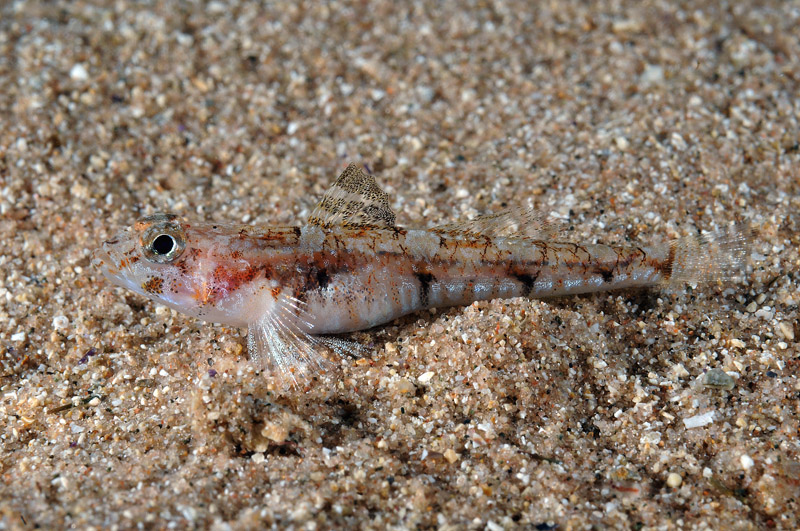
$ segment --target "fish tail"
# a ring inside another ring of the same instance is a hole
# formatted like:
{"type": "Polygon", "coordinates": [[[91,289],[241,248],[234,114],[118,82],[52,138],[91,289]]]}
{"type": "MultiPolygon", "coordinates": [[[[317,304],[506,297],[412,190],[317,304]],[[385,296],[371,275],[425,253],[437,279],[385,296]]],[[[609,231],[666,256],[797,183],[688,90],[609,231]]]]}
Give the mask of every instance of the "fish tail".
{"type": "Polygon", "coordinates": [[[663,267],[665,283],[670,288],[682,287],[683,285],[716,282],[733,280],[742,274],[746,264],[748,252],[754,238],[754,230],[748,224],[736,224],[711,232],[683,237],[670,242],[668,257],[663,267]]]}

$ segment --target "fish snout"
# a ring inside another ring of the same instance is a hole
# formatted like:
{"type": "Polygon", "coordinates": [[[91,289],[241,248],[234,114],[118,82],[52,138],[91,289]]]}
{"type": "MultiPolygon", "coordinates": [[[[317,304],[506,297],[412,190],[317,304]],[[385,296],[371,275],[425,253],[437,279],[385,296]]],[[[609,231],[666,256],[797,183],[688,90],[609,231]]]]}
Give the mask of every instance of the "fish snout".
{"type": "Polygon", "coordinates": [[[105,276],[117,275],[122,266],[120,258],[116,254],[110,247],[117,241],[115,240],[111,240],[103,243],[101,247],[96,250],[95,255],[91,262],[92,266],[100,269],[105,276]]]}

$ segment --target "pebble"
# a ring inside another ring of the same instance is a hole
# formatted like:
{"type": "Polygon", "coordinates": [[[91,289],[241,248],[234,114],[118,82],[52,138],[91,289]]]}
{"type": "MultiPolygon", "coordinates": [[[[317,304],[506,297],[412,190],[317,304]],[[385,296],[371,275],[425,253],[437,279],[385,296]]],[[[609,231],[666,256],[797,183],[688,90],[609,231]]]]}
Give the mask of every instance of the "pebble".
{"type": "Polygon", "coordinates": [[[395,382],[394,387],[397,392],[402,393],[413,393],[416,389],[413,383],[407,379],[403,378],[395,382]]]}
{"type": "Polygon", "coordinates": [[[673,472],[668,474],[666,481],[667,486],[671,488],[675,488],[679,487],[682,483],[682,477],[678,474],[673,472]]]}
{"type": "Polygon", "coordinates": [[[486,522],[486,530],[489,531],[503,531],[504,529],[502,526],[490,520],[486,522]]]}
{"type": "Polygon", "coordinates": [[[743,470],[747,470],[751,469],[754,465],[754,461],[750,456],[746,454],[742,454],[740,458],[740,462],[743,470]]]}
{"type": "Polygon", "coordinates": [[[703,382],[706,387],[729,390],[733,388],[735,384],[735,379],[719,368],[714,368],[705,374],[703,382]]]}
{"type": "Polygon", "coordinates": [[[713,422],[714,418],[714,410],[687,418],[683,419],[683,422],[686,428],[686,429],[690,429],[705,426],[713,422]]]}
{"type": "Polygon", "coordinates": [[[729,341],[731,347],[736,348],[744,348],[746,344],[742,341],[740,339],[734,338],[729,341]]]}
{"type": "Polygon", "coordinates": [[[673,132],[670,138],[671,144],[676,150],[681,151],[685,150],[688,146],[686,142],[682,136],[678,132],[673,132]]]}
{"type": "Polygon", "coordinates": [[[662,67],[657,65],[647,65],[641,75],[640,78],[641,83],[646,86],[656,84],[663,82],[664,78],[664,71],[662,67]]]}
{"type": "Polygon", "coordinates": [[[778,331],[781,336],[790,341],[793,341],[795,338],[794,330],[791,324],[786,322],[780,322],[778,325],[778,331]]]}
{"type": "Polygon", "coordinates": [[[418,377],[418,381],[421,383],[426,383],[430,381],[434,375],[434,372],[430,371],[424,373],[418,377]]]}
{"type": "Polygon", "coordinates": [[[270,422],[266,422],[264,427],[261,432],[261,435],[274,442],[279,444],[284,442],[288,437],[289,431],[286,425],[270,422]]]}
{"type": "Polygon", "coordinates": [[[84,81],[88,79],[88,72],[86,68],[82,64],[78,63],[73,66],[70,70],[69,75],[72,80],[77,81],[84,81]]]}

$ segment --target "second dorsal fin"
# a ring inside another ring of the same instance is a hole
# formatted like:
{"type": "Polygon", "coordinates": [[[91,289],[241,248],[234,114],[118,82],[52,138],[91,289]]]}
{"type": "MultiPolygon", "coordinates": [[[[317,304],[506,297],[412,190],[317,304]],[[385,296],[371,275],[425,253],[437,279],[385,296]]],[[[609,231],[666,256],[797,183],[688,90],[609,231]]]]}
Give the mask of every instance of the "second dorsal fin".
{"type": "Polygon", "coordinates": [[[456,222],[442,225],[430,229],[438,233],[478,235],[482,236],[512,238],[523,238],[533,240],[545,240],[554,239],[563,230],[559,223],[552,219],[544,212],[523,207],[517,207],[498,213],[479,216],[469,221],[456,222]]]}
{"type": "Polygon", "coordinates": [[[308,218],[308,224],[329,228],[335,226],[341,226],[351,228],[383,228],[394,227],[395,221],[395,215],[389,204],[389,195],[379,188],[372,176],[366,174],[355,164],[351,162],[323,196],[308,218]]]}

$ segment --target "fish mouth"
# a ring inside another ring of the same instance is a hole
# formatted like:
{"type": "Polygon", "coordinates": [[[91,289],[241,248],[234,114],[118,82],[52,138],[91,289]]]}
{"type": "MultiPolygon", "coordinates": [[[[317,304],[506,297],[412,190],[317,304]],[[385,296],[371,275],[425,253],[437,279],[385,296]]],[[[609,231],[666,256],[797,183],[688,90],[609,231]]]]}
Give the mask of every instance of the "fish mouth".
{"type": "Polygon", "coordinates": [[[112,249],[111,246],[116,240],[106,241],[96,252],[96,255],[91,262],[93,266],[99,269],[106,278],[114,284],[127,287],[130,283],[125,274],[126,269],[123,265],[124,263],[119,253],[112,249]]]}
{"type": "Polygon", "coordinates": [[[118,260],[114,260],[108,247],[111,242],[104,242],[102,247],[96,251],[96,256],[91,260],[91,265],[101,270],[105,274],[113,270],[116,274],[118,272],[115,266],[118,262],[118,260]]]}

